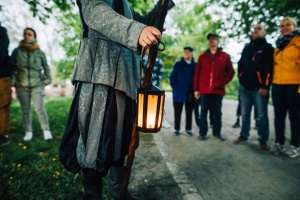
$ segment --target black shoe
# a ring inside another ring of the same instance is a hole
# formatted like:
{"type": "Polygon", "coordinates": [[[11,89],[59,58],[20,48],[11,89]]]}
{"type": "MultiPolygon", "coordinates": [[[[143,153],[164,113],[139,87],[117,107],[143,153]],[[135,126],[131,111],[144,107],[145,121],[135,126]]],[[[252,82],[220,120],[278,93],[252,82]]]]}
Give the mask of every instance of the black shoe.
{"type": "Polygon", "coordinates": [[[196,121],[197,128],[198,127],[201,125],[199,123],[200,119],[196,120],[198,119],[194,120],[196,121]]]}
{"type": "Polygon", "coordinates": [[[254,130],[255,128],[257,131],[258,127],[258,121],[256,119],[255,124],[254,130]]]}
{"type": "Polygon", "coordinates": [[[181,135],[179,134],[181,133],[177,130],[173,132],[175,133],[174,134],[177,136],[181,135]]]}
{"type": "Polygon", "coordinates": [[[3,147],[9,144],[9,139],[7,135],[0,135],[0,147],[3,147]]]}
{"type": "MultiPolygon", "coordinates": [[[[121,196],[122,188],[122,184],[125,168],[123,167],[111,167],[110,170],[110,174],[109,187],[108,192],[110,197],[115,200],[120,200],[121,196]]],[[[137,200],[139,199],[128,192],[130,191],[127,191],[125,195],[125,200],[137,200]]]]}
{"type": "Polygon", "coordinates": [[[186,134],[191,137],[193,136],[193,135],[192,131],[188,131],[187,129],[186,134]]]}
{"type": "Polygon", "coordinates": [[[213,137],[219,141],[223,141],[222,142],[226,140],[221,136],[215,136],[213,137]]]}
{"type": "Polygon", "coordinates": [[[240,126],[241,125],[237,122],[231,127],[234,128],[239,128],[240,126]]]}
{"type": "Polygon", "coordinates": [[[206,136],[200,136],[197,138],[201,141],[204,141],[208,139],[206,136]]]}

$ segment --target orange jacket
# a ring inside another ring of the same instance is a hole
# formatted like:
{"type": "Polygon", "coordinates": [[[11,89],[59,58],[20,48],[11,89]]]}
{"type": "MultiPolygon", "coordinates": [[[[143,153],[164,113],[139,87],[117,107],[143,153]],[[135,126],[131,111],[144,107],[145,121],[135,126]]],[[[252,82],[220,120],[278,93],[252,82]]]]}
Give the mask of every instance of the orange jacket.
{"type": "Polygon", "coordinates": [[[274,52],[274,65],[273,80],[273,84],[300,84],[300,35],[296,35],[287,45],[284,49],[280,51],[277,47],[274,52]]]}

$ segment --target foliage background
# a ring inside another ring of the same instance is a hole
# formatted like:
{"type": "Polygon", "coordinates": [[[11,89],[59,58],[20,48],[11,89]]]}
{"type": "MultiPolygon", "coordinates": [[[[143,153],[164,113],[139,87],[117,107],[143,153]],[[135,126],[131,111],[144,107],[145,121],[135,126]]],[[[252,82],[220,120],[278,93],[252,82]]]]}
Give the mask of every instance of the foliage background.
{"type": "MultiPolygon", "coordinates": [[[[251,32],[253,25],[257,23],[265,23],[270,37],[274,40],[279,36],[278,27],[281,19],[285,16],[295,17],[298,22],[300,18],[300,5],[298,0],[288,0],[284,1],[278,0],[174,0],[176,6],[169,13],[165,24],[166,30],[163,34],[163,41],[166,46],[166,50],[160,53],[163,60],[165,71],[165,76],[161,83],[164,90],[171,90],[169,83],[169,76],[176,61],[180,59],[183,47],[189,45],[194,47],[195,51],[194,57],[196,61],[199,56],[207,47],[206,35],[210,32],[214,32],[219,33],[222,37],[221,46],[230,46],[229,42],[233,40],[243,44],[246,43],[251,32]]],[[[47,54],[50,58],[54,78],[54,83],[65,86],[65,80],[71,77],[79,45],[81,34],[81,26],[75,0],[15,0],[13,1],[27,4],[27,6],[19,6],[27,9],[27,13],[21,13],[27,21],[25,26],[21,26],[14,22],[14,18],[21,14],[17,12],[9,12],[10,0],[0,0],[0,17],[2,24],[8,27],[12,36],[11,41],[18,41],[20,37],[15,39],[18,32],[27,26],[31,26],[36,18],[45,25],[45,29],[46,35],[52,27],[53,31],[51,35],[54,39],[48,42],[46,51],[52,52],[47,54]],[[10,29],[20,29],[15,31],[10,29]],[[51,23],[55,20],[55,24],[51,23]]],[[[151,10],[158,0],[128,0],[132,8],[138,12],[144,14],[151,10]]],[[[237,90],[238,83],[236,79],[227,86],[228,95],[237,90]]],[[[236,57],[240,55],[230,55],[236,57]]]]}

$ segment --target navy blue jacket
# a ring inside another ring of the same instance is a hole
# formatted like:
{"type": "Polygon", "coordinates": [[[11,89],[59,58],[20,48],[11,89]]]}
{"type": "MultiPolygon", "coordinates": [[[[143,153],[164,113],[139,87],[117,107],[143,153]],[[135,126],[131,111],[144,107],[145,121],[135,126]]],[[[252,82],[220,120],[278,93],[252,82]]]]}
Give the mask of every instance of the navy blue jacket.
{"type": "Polygon", "coordinates": [[[5,77],[10,77],[11,75],[12,68],[10,65],[10,58],[8,55],[9,38],[8,37],[6,28],[0,26],[0,78],[5,77]]]}
{"type": "Polygon", "coordinates": [[[269,89],[271,82],[272,78],[273,66],[273,56],[274,48],[267,42],[265,38],[259,38],[251,41],[251,43],[246,45],[242,52],[241,58],[238,64],[238,73],[240,84],[249,90],[257,89],[261,88],[265,89],[269,89]]]}
{"type": "Polygon", "coordinates": [[[172,87],[173,93],[173,101],[176,102],[186,103],[188,101],[194,98],[193,89],[193,82],[194,74],[196,66],[196,63],[193,58],[191,64],[188,64],[183,57],[180,61],[176,62],[170,76],[170,83],[172,87]]]}

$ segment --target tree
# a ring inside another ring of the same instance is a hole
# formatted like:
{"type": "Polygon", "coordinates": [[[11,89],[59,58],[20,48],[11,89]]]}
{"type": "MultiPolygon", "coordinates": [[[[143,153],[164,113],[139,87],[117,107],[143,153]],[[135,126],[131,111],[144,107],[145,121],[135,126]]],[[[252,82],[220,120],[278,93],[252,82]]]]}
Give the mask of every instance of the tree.
{"type": "Polygon", "coordinates": [[[61,28],[58,32],[59,35],[63,36],[63,39],[61,43],[60,41],[60,46],[63,48],[64,52],[64,57],[55,63],[56,65],[56,76],[62,79],[70,79],[71,77],[76,60],[78,50],[80,41],[80,39],[82,35],[81,23],[77,8],[74,7],[70,10],[60,12],[60,16],[56,16],[57,19],[60,23],[61,28]]]}
{"type": "Polygon", "coordinates": [[[224,22],[221,27],[221,30],[227,32],[229,37],[235,37],[244,38],[250,36],[252,27],[257,23],[262,23],[266,24],[266,28],[268,33],[275,36],[279,26],[281,18],[288,16],[296,18],[296,20],[300,21],[300,5],[298,0],[284,0],[286,1],[278,0],[210,0],[209,4],[215,7],[214,11],[224,22]]]}
{"type": "MultiPolygon", "coordinates": [[[[195,58],[197,59],[199,53],[207,48],[207,44],[206,35],[210,32],[215,32],[215,30],[221,26],[220,21],[213,21],[211,16],[206,11],[207,7],[205,4],[201,4],[197,1],[181,0],[168,14],[166,25],[167,31],[163,35],[163,41],[166,46],[166,51],[160,53],[163,58],[166,71],[165,82],[168,82],[170,73],[172,69],[174,62],[182,56],[182,51],[183,47],[189,45],[193,46],[196,50],[195,58]]],[[[64,51],[64,58],[54,63],[57,66],[56,71],[57,76],[63,79],[70,78],[75,62],[81,36],[81,26],[77,8],[75,5],[75,0],[42,0],[21,0],[29,4],[31,12],[35,17],[40,19],[43,23],[47,24],[50,17],[55,16],[58,22],[58,35],[62,38],[60,44],[64,51]]],[[[157,0],[129,0],[130,6],[143,15],[152,9],[157,0]]]]}
{"type": "MultiPolygon", "coordinates": [[[[25,2],[30,6],[30,10],[34,17],[36,17],[44,23],[46,23],[46,21],[51,15],[52,14],[57,11],[57,9],[61,12],[66,12],[72,10],[76,4],[76,0],[26,0],[22,0],[25,2]]],[[[131,7],[135,8],[135,10],[143,14],[145,14],[151,7],[153,3],[153,0],[129,0],[131,7]]],[[[12,0],[1,0],[5,2],[0,2],[0,11],[2,8],[3,4],[10,3],[8,2],[12,0]]]]}
{"type": "Polygon", "coordinates": [[[192,46],[195,50],[194,58],[197,61],[199,54],[204,51],[208,47],[206,38],[207,34],[211,32],[215,33],[216,31],[221,25],[220,21],[213,21],[211,15],[206,12],[207,6],[206,4],[201,4],[196,1],[192,1],[186,0],[179,3],[169,12],[166,24],[166,32],[163,36],[163,41],[166,46],[166,50],[161,53],[165,70],[165,76],[162,83],[166,89],[170,89],[167,87],[169,84],[169,76],[173,68],[175,62],[181,58],[183,54],[183,47],[188,46],[192,46]]]}
{"type": "MultiPolygon", "coordinates": [[[[40,47],[45,53],[47,57],[48,63],[50,66],[51,72],[54,77],[55,74],[55,68],[53,65],[54,61],[60,59],[61,48],[59,45],[60,37],[57,33],[58,24],[53,15],[49,16],[48,25],[43,24],[39,19],[33,17],[31,13],[27,11],[31,8],[22,0],[7,1],[3,5],[0,14],[0,18],[2,25],[7,28],[10,41],[10,52],[18,46],[23,36],[23,31],[25,27],[30,27],[36,30],[37,34],[37,39],[40,47]]],[[[2,2],[5,0],[1,0],[1,4],[2,2]]],[[[54,78],[54,82],[56,81],[54,78]]]]}

